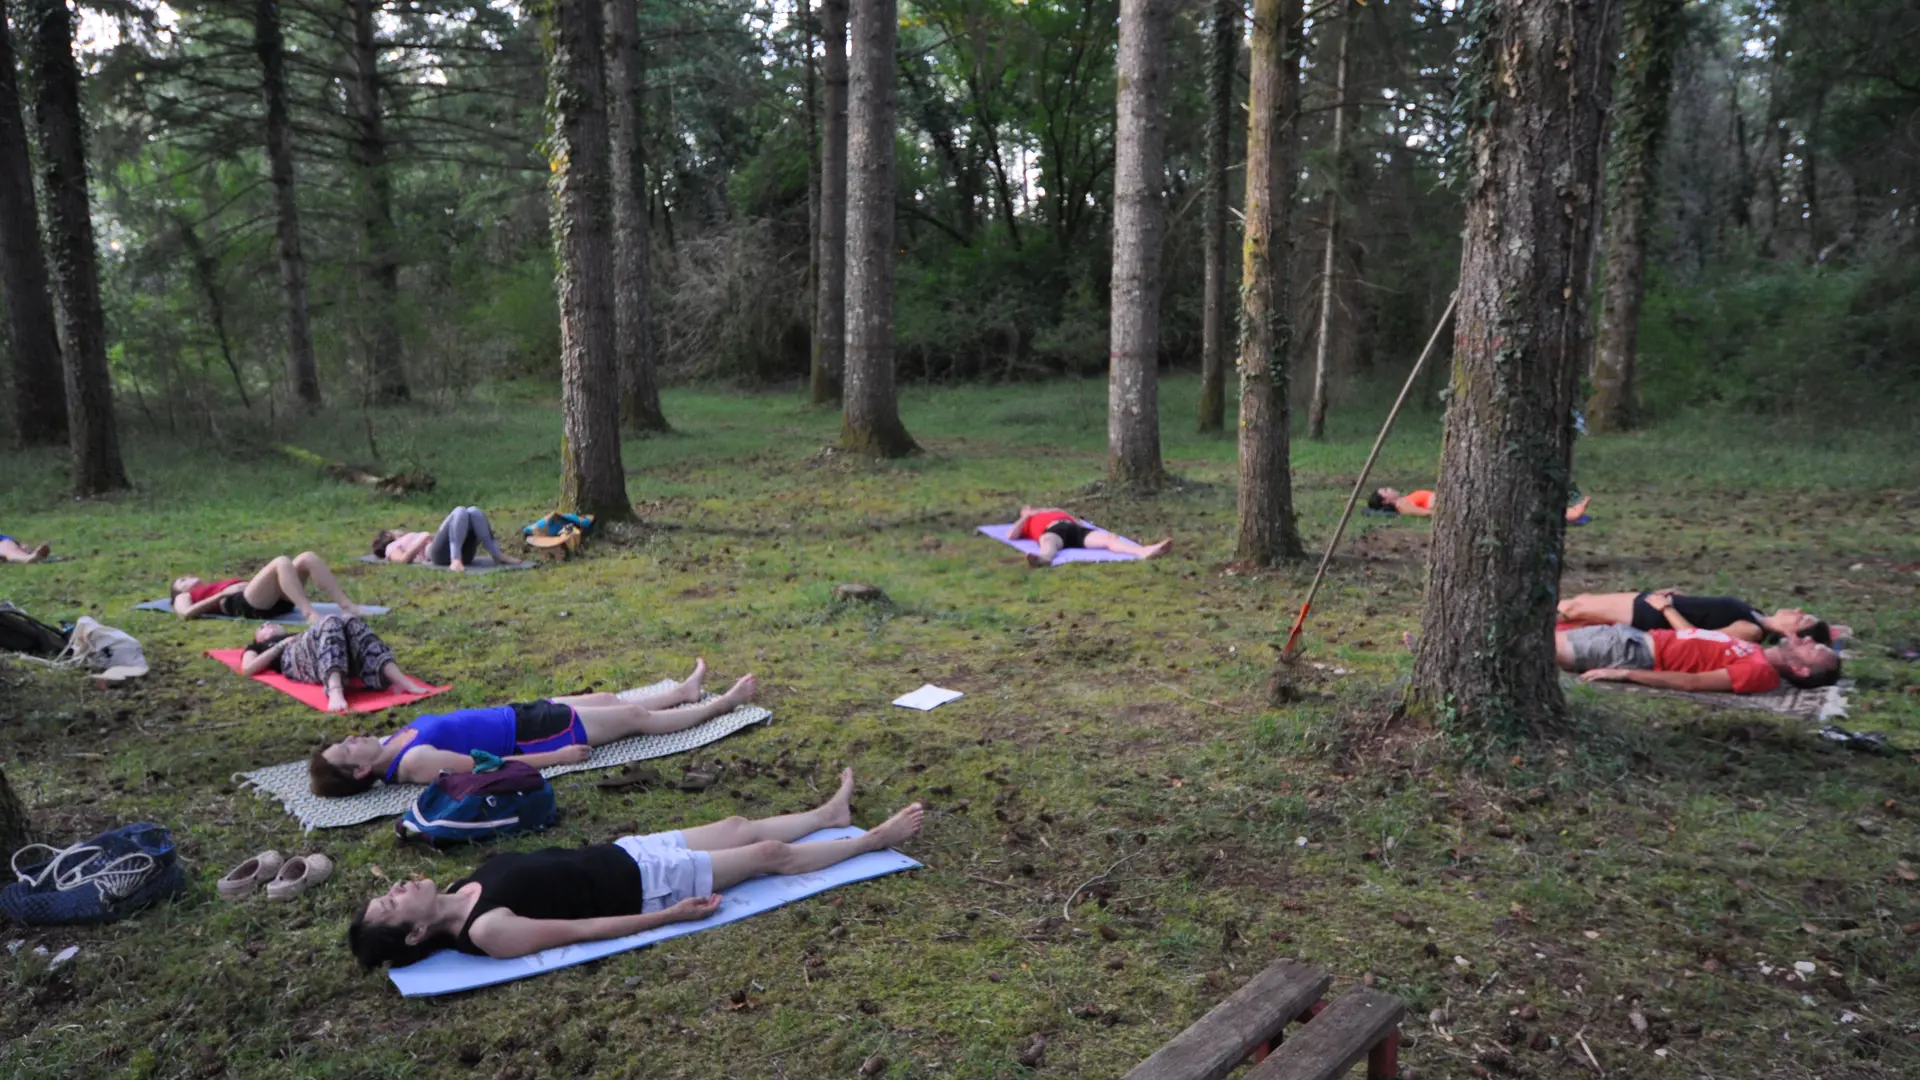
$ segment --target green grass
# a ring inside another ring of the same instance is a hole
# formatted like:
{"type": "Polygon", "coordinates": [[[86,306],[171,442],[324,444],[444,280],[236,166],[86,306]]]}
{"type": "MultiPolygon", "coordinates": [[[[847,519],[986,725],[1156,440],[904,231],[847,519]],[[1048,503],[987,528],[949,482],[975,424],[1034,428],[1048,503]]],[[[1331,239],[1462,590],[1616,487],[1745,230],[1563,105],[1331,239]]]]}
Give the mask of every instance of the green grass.
{"type": "MultiPolygon", "coordinates": [[[[822,454],[839,421],[784,397],[677,391],[666,398],[677,435],[628,443],[629,489],[651,528],[562,567],[473,578],[352,563],[377,526],[430,527],[451,504],[477,503],[508,525],[549,510],[557,472],[557,413],[542,391],[511,387],[438,409],[376,413],[371,422],[385,463],[431,470],[439,490],[394,504],[324,478],[268,450],[279,439],[340,459],[370,458],[364,418],[334,415],[281,431],[127,433],[135,492],[106,502],[71,502],[55,454],[10,453],[0,485],[0,530],[51,542],[73,562],[0,569],[0,593],[50,621],[91,613],[142,637],[154,669],[116,689],[16,664],[0,671],[0,761],[46,837],[65,841],[139,817],[172,826],[193,874],[189,897],[104,930],[0,932],[27,944],[0,966],[0,1076],[848,1076],[879,1053],[890,1077],[1117,1076],[1276,956],[1294,955],[1406,996],[1414,1010],[1403,1060],[1425,1077],[1461,1077],[1504,1054],[1518,1075],[1588,1074],[1587,1046],[1613,1076],[1898,1078],[1920,1072],[1916,886],[1900,870],[1920,865],[1915,762],[1831,748],[1791,721],[1577,691],[1575,733],[1528,746],[1493,770],[1462,771],[1447,738],[1378,727],[1408,666],[1398,638],[1419,621],[1426,524],[1359,518],[1309,625],[1309,659],[1326,665],[1300,705],[1265,706],[1267,668],[1312,567],[1232,574],[1233,443],[1189,434],[1195,383],[1171,379],[1163,401],[1168,461],[1184,485],[1153,500],[1100,495],[1106,387],[1098,382],[908,390],[903,416],[927,454],[873,466],[822,454]],[[929,869],[851,887],[720,930],[456,999],[409,1002],[354,969],[339,939],[354,906],[400,874],[455,878],[479,857],[395,848],[387,823],[303,836],[294,821],[229,782],[233,771],[290,759],[354,727],[227,674],[199,653],[241,641],[244,628],[127,611],[179,573],[228,574],[307,548],[329,557],[356,599],[394,606],[378,626],[412,671],[457,683],[442,703],[458,707],[677,675],[703,654],[721,678],[756,670],[777,720],[684,759],[730,766],[711,791],[608,794],[578,776],[559,781],[565,820],[534,847],[810,805],[846,762],[862,780],[855,819],[868,825],[913,798],[933,809],[913,852],[929,869]],[[1060,502],[1139,539],[1175,534],[1175,554],[1157,563],[1033,572],[970,529],[1026,502],[1060,502]],[[219,902],[212,882],[264,847],[333,854],[337,878],[293,905],[219,902]],[[925,680],[965,690],[963,701],[923,715],[885,704],[925,680]],[[846,610],[828,595],[844,580],[881,585],[892,608],[846,610]],[[72,943],[80,959],[50,976],[31,950],[72,943]],[[1051,1040],[1039,1071],[1013,1061],[1036,1032],[1051,1040]],[[1111,868],[1110,877],[1062,920],[1068,894],[1111,868]],[[1811,983],[1783,979],[1798,959],[1818,965],[1811,983]]],[[[1804,605],[1857,629],[1853,725],[1920,746],[1920,672],[1877,648],[1919,638],[1915,437],[1855,437],[1691,416],[1643,435],[1580,442],[1577,479],[1595,498],[1595,525],[1571,533],[1566,590],[1673,585],[1804,605]]],[[[1297,489],[1309,545],[1324,544],[1383,410],[1355,407],[1334,414],[1332,441],[1296,447],[1297,489]]],[[[1431,411],[1410,415],[1376,470],[1381,483],[1430,484],[1439,426],[1431,411]]]]}

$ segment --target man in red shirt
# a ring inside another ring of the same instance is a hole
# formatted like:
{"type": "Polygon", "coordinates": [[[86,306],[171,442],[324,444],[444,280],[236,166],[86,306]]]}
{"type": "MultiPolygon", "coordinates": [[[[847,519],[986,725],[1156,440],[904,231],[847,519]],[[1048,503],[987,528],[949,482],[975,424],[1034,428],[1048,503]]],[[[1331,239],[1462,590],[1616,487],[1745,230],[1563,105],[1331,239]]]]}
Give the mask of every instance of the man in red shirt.
{"type": "Polygon", "coordinates": [[[1590,626],[1561,630],[1556,633],[1556,664],[1563,670],[1580,674],[1582,681],[1627,681],[1655,688],[1699,692],[1763,693],[1777,688],[1783,680],[1805,690],[1837,683],[1841,670],[1840,658],[1830,647],[1791,633],[1778,644],[1767,648],[1716,631],[1696,629],[1675,610],[1671,594],[1653,593],[1647,601],[1663,614],[1672,629],[1645,631],[1626,625],[1590,626]]]}
{"type": "Polygon", "coordinates": [[[1140,545],[1110,532],[1083,524],[1072,514],[1058,508],[1038,508],[1023,506],[1019,517],[1010,528],[1009,537],[1016,539],[1028,539],[1037,543],[1039,551],[1025,556],[1029,565],[1037,568],[1050,566],[1064,548],[1104,549],[1148,559],[1164,554],[1172,546],[1170,537],[1152,545],[1140,545]]]}

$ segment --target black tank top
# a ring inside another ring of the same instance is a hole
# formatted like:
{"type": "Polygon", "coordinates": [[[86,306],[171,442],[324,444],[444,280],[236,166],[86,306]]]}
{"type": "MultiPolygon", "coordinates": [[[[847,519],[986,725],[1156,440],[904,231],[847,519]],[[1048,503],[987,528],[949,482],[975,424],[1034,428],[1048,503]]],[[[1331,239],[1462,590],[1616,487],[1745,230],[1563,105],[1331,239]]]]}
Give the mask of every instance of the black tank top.
{"type": "Polygon", "coordinates": [[[527,853],[505,853],[491,858],[468,877],[454,883],[449,892],[456,892],[469,883],[479,883],[483,890],[456,942],[457,950],[475,955],[487,955],[468,936],[474,921],[488,911],[503,907],[522,917],[538,919],[581,919],[641,913],[644,901],[639,866],[623,848],[611,843],[577,848],[549,848],[527,853]]]}
{"type": "MultiPolygon", "coordinates": [[[[1758,626],[1764,615],[1748,602],[1732,597],[1677,595],[1673,597],[1675,610],[1688,622],[1698,629],[1719,630],[1740,621],[1748,621],[1758,626]]],[[[1634,628],[1647,631],[1671,628],[1665,617],[1647,602],[1645,592],[1634,598],[1634,628]]]]}

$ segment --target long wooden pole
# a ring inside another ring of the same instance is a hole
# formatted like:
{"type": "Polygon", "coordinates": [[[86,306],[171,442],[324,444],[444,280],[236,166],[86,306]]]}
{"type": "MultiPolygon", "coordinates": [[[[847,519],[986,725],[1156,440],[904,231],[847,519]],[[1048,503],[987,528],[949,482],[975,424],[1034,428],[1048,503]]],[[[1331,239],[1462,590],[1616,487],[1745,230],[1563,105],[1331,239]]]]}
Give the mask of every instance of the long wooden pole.
{"type": "Polygon", "coordinates": [[[1371,470],[1416,380],[1433,352],[1442,333],[1454,312],[1458,297],[1457,289],[1411,371],[1383,425],[1356,481],[1342,516],[1319,564],[1306,596],[1291,627],[1282,655],[1290,656],[1294,651],[1312,602],[1324,578],[1332,556],[1353,513],[1371,470]]]}

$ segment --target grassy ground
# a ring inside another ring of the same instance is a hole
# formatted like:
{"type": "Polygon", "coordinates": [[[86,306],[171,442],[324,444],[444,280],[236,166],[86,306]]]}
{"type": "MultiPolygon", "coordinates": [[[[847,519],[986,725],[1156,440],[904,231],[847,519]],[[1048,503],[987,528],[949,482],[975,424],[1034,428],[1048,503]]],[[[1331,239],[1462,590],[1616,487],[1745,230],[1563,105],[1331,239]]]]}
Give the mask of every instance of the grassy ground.
{"type": "MultiPolygon", "coordinates": [[[[1408,665],[1398,637],[1417,625],[1426,525],[1360,518],[1309,631],[1314,680],[1297,706],[1263,706],[1270,660],[1312,567],[1249,575],[1231,571],[1233,444],[1188,435],[1194,384],[1167,387],[1167,454],[1184,487],[1144,502],[1088,494],[1102,467],[1104,386],[1093,383],[909,392],[902,412],[928,454],[874,467],[822,455],[838,420],[784,398],[670,393],[678,435],[627,445],[631,492],[652,529],[566,566],[471,578],[352,563],[378,525],[430,527],[447,505],[476,502],[513,524],[546,509],[558,471],[553,403],[518,394],[373,419],[384,459],[436,473],[439,491],[394,505],[263,450],[220,450],[203,438],[128,437],[136,493],[103,504],[68,501],[54,456],[10,453],[0,491],[0,529],[57,545],[73,562],[0,569],[0,593],[50,621],[90,612],[143,638],[154,672],[123,688],[13,666],[0,671],[0,761],[47,838],[71,839],[131,818],[170,824],[193,873],[191,895],[125,924],[75,933],[0,928],[0,1001],[0,1076],[850,1076],[876,1054],[891,1077],[1116,1076],[1273,958],[1293,954],[1408,999],[1407,1074],[1889,1078],[1920,1073],[1920,838],[1915,761],[1833,748],[1791,720],[1577,691],[1577,730],[1470,771],[1446,737],[1377,728],[1408,665]],[[718,761],[728,771],[708,792],[604,793],[588,774],[559,781],[564,823],[531,847],[810,805],[844,762],[859,772],[858,823],[918,798],[933,810],[914,853],[929,869],[840,890],[745,923],[458,999],[409,1001],[352,966],[340,938],[354,906],[401,874],[455,878],[478,858],[396,849],[387,823],[303,836],[294,821],[229,782],[236,770],[295,758],[353,726],[229,675],[199,652],[241,643],[243,628],[128,611],[180,572],[223,576],[310,547],[340,566],[354,598],[395,608],[378,626],[417,674],[458,684],[445,705],[477,705],[676,675],[703,654],[721,678],[756,670],[777,720],[663,768],[718,761]],[[1031,572],[971,526],[1009,518],[1021,501],[1061,502],[1136,538],[1178,537],[1164,562],[1031,572]],[[213,881],[249,853],[324,849],[341,863],[336,879],[293,905],[216,900],[213,881]],[[961,702],[921,715],[885,703],[926,680],[966,691],[961,702]],[[893,606],[845,610],[829,596],[845,580],[884,587],[893,606]],[[50,976],[32,949],[76,943],[79,960],[50,976]],[[1014,1060],[1036,1033],[1050,1040],[1037,1070],[1014,1060]]],[[[1876,648],[1920,638],[1915,441],[1696,420],[1634,437],[1582,441],[1578,474],[1597,521],[1571,535],[1568,589],[1679,586],[1806,606],[1855,627],[1863,643],[1851,723],[1920,746],[1920,671],[1876,648]]],[[[1309,545],[1323,544],[1380,415],[1357,408],[1336,417],[1334,441],[1298,448],[1297,481],[1309,545]]],[[[1404,488],[1431,481],[1438,423],[1412,417],[1377,473],[1404,488]]],[[[334,458],[367,458],[363,420],[337,416],[288,433],[289,440],[334,458]]]]}

